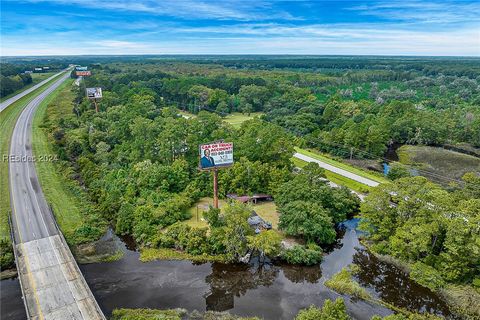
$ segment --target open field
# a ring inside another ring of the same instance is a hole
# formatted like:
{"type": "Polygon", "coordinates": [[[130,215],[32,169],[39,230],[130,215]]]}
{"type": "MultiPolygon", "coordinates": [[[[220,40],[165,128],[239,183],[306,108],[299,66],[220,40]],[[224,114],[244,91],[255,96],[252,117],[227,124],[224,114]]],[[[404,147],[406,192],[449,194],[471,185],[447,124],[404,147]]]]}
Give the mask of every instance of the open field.
{"type": "Polygon", "coordinates": [[[412,170],[416,173],[423,175],[432,180],[439,183],[446,184],[455,180],[460,180],[463,175],[468,172],[475,172],[480,173],[480,158],[437,147],[419,146],[405,145],[397,150],[400,163],[411,166],[412,170]]]}
{"type": "Polygon", "coordinates": [[[46,73],[35,73],[31,74],[32,78],[32,83],[31,83],[12,93],[4,97],[0,98],[0,102],[2,102],[18,94],[23,91],[28,89],[42,81],[55,74],[55,72],[48,72],[46,73]]]}
{"type": "MultiPolygon", "coordinates": [[[[208,223],[203,219],[203,212],[208,211],[210,206],[213,206],[213,198],[208,197],[204,197],[199,200],[195,205],[191,207],[188,211],[191,215],[190,219],[185,221],[186,224],[192,227],[199,228],[208,227],[208,223]],[[197,215],[198,212],[198,217],[197,215]]],[[[226,204],[226,200],[219,199],[219,205],[220,209],[226,204]]]]}
{"type": "Polygon", "coordinates": [[[225,121],[229,123],[236,128],[240,127],[243,122],[254,118],[255,117],[259,117],[264,114],[261,112],[256,112],[249,114],[251,115],[243,114],[238,112],[234,112],[234,113],[227,115],[224,119],[225,121]]]}
{"type": "MultiPolygon", "coordinates": [[[[208,210],[210,205],[213,205],[213,198],[205,197],[200,199],[197,203],[188,210],[191,215],[190,219],[185,221],[184,223],[192,227],[199,228],[208,227],[208,223],[203,219],[203,212],[208,210]],[[198,209],[198,219],[197,216],[197,207],[198,209]]],[[[274,229],[278,229],[278,225],[279,217],[275,204],[272,200],[267,202],[261,202],[258,204],[252,204],[252,209],[256,211],[257,214],[265,220],[271,223],[274,229]]],[[[219,206],[221,210],[223,206],[228,202],[222,199],[219,199],[219,206]]]]}
{"type": "Polygon", "coordinates": [[[261,202],[255,205],[253,205],[253,208],[260,217],[266,221],[271,223],[273,229],[278,230],[279,218],[279,214],[277,210],[276,204],[272,201],[267,201],[269,202],[261,202]]]}
{"type": "Polygon", "coordinates": [[[18,100],[0,113],[0,153],[2,158],[0,160],[0,194],[2,195],[0,198],[0,237],[9,237],[9,232],[8,219],[10,212],[10,197],[8,177],[8,162],[2,157],[8,155],[9,151],[10,141],[14,126],[19,115],[26,105],[37,95],[51,85],[58,78],[54,78],[43,86],[18,100]]]}
{"type": "Polygon", "coordinates": [[[375,181],[379,183],[387,183],[390,181],[385,178],[380,174],[363,170],[342,162],[338,160],[335,160],[320,153],[314,150],[307,150],[296,147],[298,148],[295,148],[298,153],[309,156],[316,159],[336,167],[350,172],[365,178],[375,181]]]}
{"type": "MultiPolygon", "coordinates": [[[[68,240],[76,228],[82,224],[81,202],[72,187],[73,182],[60,174],[55,161],[36,161],[36,166],[37,174],[41,185],[48,203],[52,206],[56,219],[64,234],[68,240]]],[[[48,131],[41,125],[47,121],[46,116],[48,111],[50,118],[60,117],[71,112],[74,95],[70,90],[73,80],[68,80],[58,88],[46,99],[41,103],[35,114],[32,128],[33,136],[32,144],[34,153],[37,157],[45,155],[49,158],[54,158],[55,154],[48,136],[48,131]]]]}

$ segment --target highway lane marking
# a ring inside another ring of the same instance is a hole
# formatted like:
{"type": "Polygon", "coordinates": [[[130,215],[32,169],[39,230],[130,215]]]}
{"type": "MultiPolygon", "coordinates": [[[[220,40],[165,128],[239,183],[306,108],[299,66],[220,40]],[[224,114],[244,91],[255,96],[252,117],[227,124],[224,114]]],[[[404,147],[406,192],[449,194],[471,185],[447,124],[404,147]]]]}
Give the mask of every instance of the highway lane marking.
{"type": "MultiPolygon", "coordinates": [[[[33,106],[27,110],[27,124],[24,128],[23,133],[24,133],[23,142],[27,141],[27,136],[29,136],[27,133],[29,125],[31,118],[35,112],[41,102],[52,93],[65,81],[66,77],[64,77],[56,82],[39,96],[38,102],[36,102],[37,105],[33,106]]],[[[31,190],[34,196],[36,205],[47,235],[48,240],[52,248],[58,265],[61,265],[59,257],[48,231],[47,225],[44,219],[38,198],[36,193],[33,189],[30,178],[26,184],[31,190]]],[[[62,269],[62,274],[66,282],[71,294],[74,301],[77,302],[77,300],[73,292],[71,283],[68,280],[65,274],[62,269]]],[[[26,165],[29,179],[31,175],[30,167],[30,163],[27,162],[26,165]]],[[[27,154],[26,144],[24,143],[25,154],[27,154]]],[[[82,313],[79,308],[80,313],[83,319],[85,319],[82,313]]]]}
{"type": "MultiPolygon", "coordinates": [[[[40,319],[44,319],[43,311],[40,305],[36,287],[36,283],[33,277],[29,266],[30,262],[26,253],[24,244],[22,234],[20,230],[20,225],[18,222],[18,217],[16,208],[15,203],[16,202],[15,197],[15,192],[11,192],[12,202],[12,212],[14,216],[17,228],[18,235],[20,239],[20,246],[24,254],[25,266],[27,270],[27,276],[33,288],[33,294],[35,299],[35,303],[37,307],[40,319]]],[[[13,184],[13,176],[9,175],[10,185],[12,188],[13,184]]],[[[30,101],[22,112],[22,115],[25,111],[33,101],[30,101]]],[[[47,88],[46,90],[41,92],[39,96],[48,90],[47,88]]],[[[66,78],[66,77],[61,79],[62,83],[66,78]]],[[[51,86],[53,86],[61,80],[59,80],[51,86]]],[[[49,240],[51,244],[51,239],[49,239],[49,240]]],[[[35,98],[31,100],[36,100],[35,98]]],[[[62,271],[63,276],[65,276],[62,271]]],[[[28,117],[27,122],[28,124],[28,117]]],[[[58,262],[58,256],[57,259],[58,262]]]]}
{"type": "Polygon", "coordinates": [[[0,103],[0,112],[1,112],[6,109],[12,104],[24,97],[40,88],[47,83],[57,77],[65,71],[61,71],[42,81],[29,88],[28,88],[14,96],[8,99],[7,99],[0,103]],[[17,100],[14,98],[18,96],[17,100]]]}
{"type": "MultiPolygon", "coordinates": [[[[40,305],[37,293],[35,280],[34,280],[29,267],[30,262],[29,261],[28,256],[25,252],[21,232],[19,226],[17,215],[16,213],[15,200],[14,192],[13,191],[11,195],[12,199],[12,204],[13,208],[12,213],[14,213],[14,215],[17,226],[18,235],[20,239],[20,245],[22,248],[23,253],[24,251],[25,266],[27,270],[27,276],[32,285],[33,289],[33,293],[35,300],[36,305],[38,310],[40,319],[44,319],[43,313],[41,308],[40,305]]],[[[12,178],[10,175],[10,182],[12,185],[12,178]]],[[[28,314],[28,309],[27,312],[28,314]]]]}

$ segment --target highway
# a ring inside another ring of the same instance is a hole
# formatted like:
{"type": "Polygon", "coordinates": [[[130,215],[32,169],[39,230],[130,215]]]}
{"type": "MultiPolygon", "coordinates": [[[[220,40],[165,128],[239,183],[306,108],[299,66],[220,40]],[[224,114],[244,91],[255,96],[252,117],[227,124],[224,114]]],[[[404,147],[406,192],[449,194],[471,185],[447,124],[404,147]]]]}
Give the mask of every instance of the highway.
{"type": "Polygon", "coordinates": [[[327,170],[343,176],[355,181],[359,182],[368,186],[375,187],[379,185],[379,182],[369,179],[348,171],[334,166],[314,158],[300,153],[294,153],[294,157],[307,162],[315,162],[321,167],[327,170]]]}
{"type": "MultiPolygon", "coordinates": [[[[43,155],[34,156],[32,150],[32,124],[35,111],[42,101],[65,81],[69,76],[69,72],[65,72],[53,84],[30,101],[20,115],[13,131],[11,139],[9,158],[9,181],[13,232],[17,266],[28,317],[32,319],[105,319],[81,273],[61,233],[57,227],[52,213],[43,194],[35,169],[35,162],[49,160],[38,158],[43,155]]],[[[14,102],[27,93],[23,92],[9,100],[14,102]]]]}
{"type": "Polygon", "coordinates": [[[48,78],[29,88],[10,98],[0,103],[0,112],[1,112],[7,107],[11,104],[38,88],[49,81],[62,73],[64,71],[62,71],[48,78]]]}

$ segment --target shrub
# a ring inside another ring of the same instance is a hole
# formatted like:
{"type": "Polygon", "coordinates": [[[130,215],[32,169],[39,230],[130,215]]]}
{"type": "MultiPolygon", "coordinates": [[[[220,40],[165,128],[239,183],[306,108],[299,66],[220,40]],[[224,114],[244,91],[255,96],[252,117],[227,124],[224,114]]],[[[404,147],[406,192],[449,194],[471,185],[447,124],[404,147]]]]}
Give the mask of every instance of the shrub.
{"type": "Polygon", "coordinates": [[[365,300],[369,300],[370,296],[365,289],[360,286],[352,277],[352,273],[344,267],[342,270],[333,276],[328,280],[325,283],[326,286],[334,290],[339,293],[348,294],[354,297],[360,298],[365,300]]]}
{"type": "Polygon", "coordinates": [[[1,270],[3,270],[11,268],[14,266],[14,257],[13,248],[11,243],[8,239],[4,238],[0,240],[0,266],[1,270]]]}
{"type": "Polygon", "coordinates": [[[321,309],[312,305],[308,308],[300,311],[295,318],[295,320],[347,320],[351,319],[348,315],[346,311],[346,307],[343,299],[339,298],[334,301],[327,299],[321,309]]]}
{"type": "Polygon", "coordinates": [[[314,246],[310,245],[309,248],[301,245],[295,245],[293,248],[285,250],[282,255],[282,258],[287,262],[291,264],[296,264],[313,265],[322,262],[322,251],[318,246],[314,246]]]}

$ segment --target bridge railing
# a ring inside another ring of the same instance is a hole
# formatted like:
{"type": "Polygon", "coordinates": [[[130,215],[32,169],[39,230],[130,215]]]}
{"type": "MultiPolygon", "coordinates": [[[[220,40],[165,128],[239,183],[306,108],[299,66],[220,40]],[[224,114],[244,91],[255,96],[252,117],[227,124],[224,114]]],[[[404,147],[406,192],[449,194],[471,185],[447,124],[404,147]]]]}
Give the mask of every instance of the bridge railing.
{"type": "Polygon", "coordinates": [[[14,254],[14,258],[16,267],[21,290],[22,294],[22,298],[24,305],[26,311],[27,319],[30,319],[31,317],[29,313],[29,310],[27,306],[27,300],[24,293],[24,285],[22,281],[22,277],[20,275],[20,271],[18,261],[18,252],[16,247],[15,238],[13,227],[10,214],[8,216],[8,221],[10,232],[10,236],[14,254]]]}
{"type": "Polygon", "coordinates": [[[106,320],[106,318],[103,313],[99,305],[83,275],[79,267],[77,262],[74,257],[72,252],[71,252],[70,248],[59,227],[55,218],[54,212],[52,207],[48,204],[49,209],[51,214],[53,218],[54,224],[63,245],[67,248],[70,253],[72,257],[73,262],[77,272],[81,275],[80,276],[82,282],[88,290],[94,303],[97,310],[104,320],[106,320]]]}

